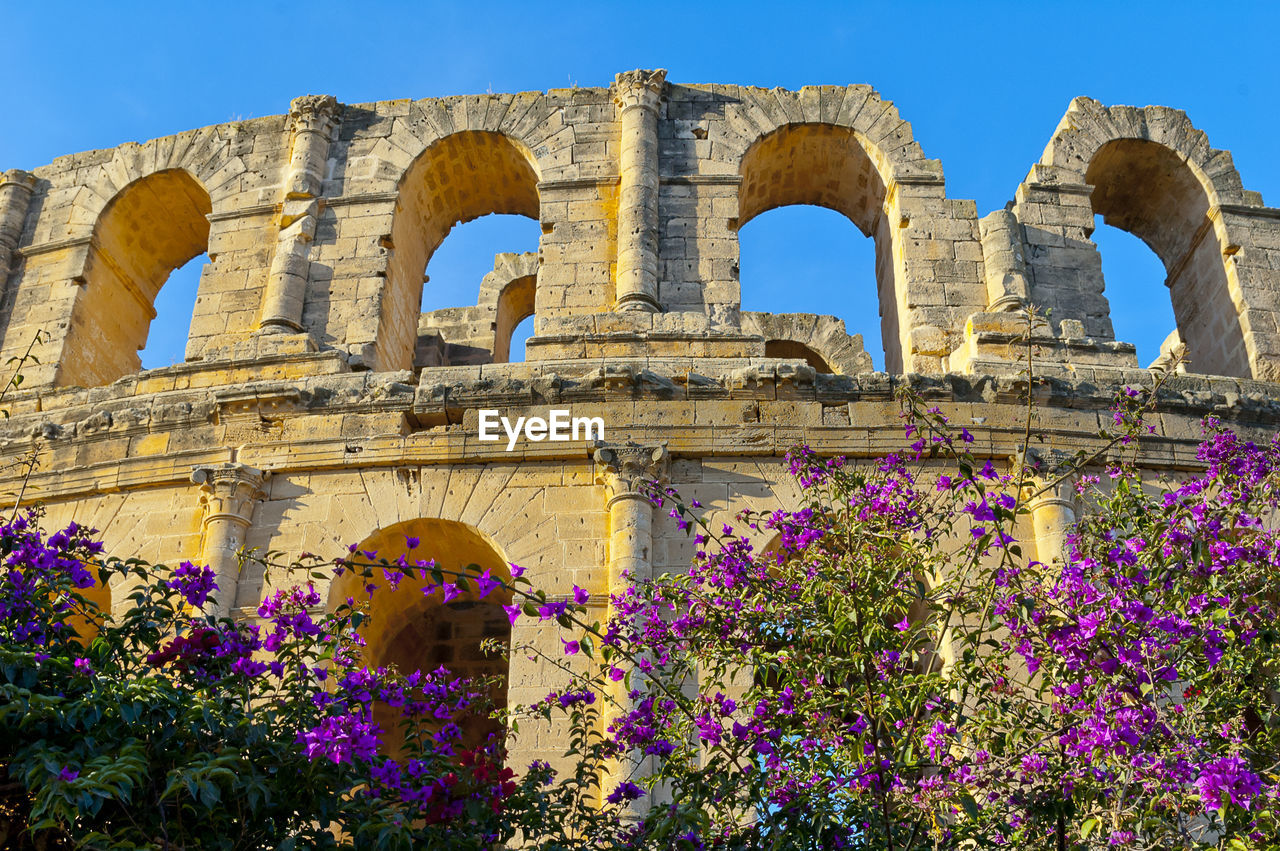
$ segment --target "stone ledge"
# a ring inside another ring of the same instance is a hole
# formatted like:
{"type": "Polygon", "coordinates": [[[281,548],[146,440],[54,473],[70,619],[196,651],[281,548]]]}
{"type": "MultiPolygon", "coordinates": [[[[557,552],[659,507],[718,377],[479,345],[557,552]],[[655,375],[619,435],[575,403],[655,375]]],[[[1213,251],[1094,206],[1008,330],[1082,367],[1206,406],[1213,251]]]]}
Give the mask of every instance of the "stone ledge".
{"type": "MultiPolygon", "coordinates": [[[[415,385],[412,373],[339,373],[251,382],[242,385],[135,392],[128,395],[88,391],[64,391],[56,407],[17,409],[0,427],[0,450],[14,458],[39,446],[54,452],[54,465],[78,465],[88,455],[137,452],[136,442],[147,440],[150,454],[165,454],[177,447],[243,445],[278,440],[282,435],[336,431],[358,437],[379,431],[408,434],[462,424],[468,413],[482,408],[521,409],[543,406],[573,406],[588,414],[591,407],[641,404],[660,413],[666,421],[697,426],[712,414],[698,405],[730,404],[716,416],[738,416],[742,405],[791,405],[785,420],[809,427],[824,423],[823,408],[864,404],[893,405],[897,389],[907,384],[932,403],[989,406],[1004,412],[1023,405],[1029,391],[1044,416],[1107,411],[1122,387],[1152,384],[1152,373],[1141,370],[1119,372],[1107,380],[1042,375],[1031,385],[1020,375],[891,376],[881,373],[847,376],[817,374],[805,362],[761,358],[718,360],[666,358],[647,361],[612,359],[568,365],[517,364],[443,368],[423,375],[415,385]]],[[[1258,381],[1178,375],[1167,378],[1159,393],[1159,416],[1194,421],[1210,413],[1238,424],[1275,430],[1280,423],[1280,387],[1258,381]]],[[[781,422],[767,406],[756,419],[767,426],[781,422]]]]}

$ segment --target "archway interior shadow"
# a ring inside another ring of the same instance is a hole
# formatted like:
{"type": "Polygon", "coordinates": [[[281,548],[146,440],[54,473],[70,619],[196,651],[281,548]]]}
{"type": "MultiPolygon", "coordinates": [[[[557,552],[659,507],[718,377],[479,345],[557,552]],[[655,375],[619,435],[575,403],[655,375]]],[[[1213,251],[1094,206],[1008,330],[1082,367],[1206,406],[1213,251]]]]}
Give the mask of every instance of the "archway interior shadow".
{"type": "MultiPolygon", "coordinates": [[[[418,669],[428,673],[444,666],[455,676],[492,679],[490,695],[495,711],[507,708],[507,660],[501,655],[486,653],[481,644],[491,639],[509,648],[512,628],[503,607],[511,602],[511,594],[503,587],[480,599],[474,582],[458,597],[445,604],[441,590],[425,596],[424,589],[434,583],[430,577],[407,577],[393,590],[378,567],[372,594],[365,592],[365,579],[352,570],[333,580],[328,600],[331,610],[350,599],[359,604],[368,603],[369,619],[360,629],[366,641],[365,660],[370,667],[395,666],[404,675],[418,669]]],[[[477,575],[485,570],[505,583],[510,583],[509,564],[496,545],[475,528],[461,522],[422,517],[388,526],[365,538],[356,549],[356,557],[364,560],[369,552],[394,564],[402,555],[408,565],[432,559],[442,569],[477,575]]],[[[452,719],[464,730],[464,747],[474,747],[503,732],[500,722],[489,716],[467,715],[452,719]]],[[[384,729],[384,749],[393,756],[403,749],[404,731],[398,710],[375,703],[374,720],[384,729]]]]}
{"type": "Polygon", "coordinates": [[[168,169],[144,177],[123,188],[104,209],[94,228],[92,245],[72,311],[71,321],[55,381],[59,385],[99,386],[142,369],[139,351],[143,350],[156,312],[156,298],[173,271],[208,251],[212,204],[206,189],[184,169],[168,169]]]}

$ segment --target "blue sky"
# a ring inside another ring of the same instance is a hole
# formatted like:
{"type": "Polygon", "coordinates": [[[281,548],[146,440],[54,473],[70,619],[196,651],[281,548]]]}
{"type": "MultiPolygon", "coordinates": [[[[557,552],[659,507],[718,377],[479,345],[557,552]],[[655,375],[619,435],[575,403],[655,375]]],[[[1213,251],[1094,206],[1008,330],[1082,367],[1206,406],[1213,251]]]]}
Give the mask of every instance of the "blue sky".
{"type": "MultiPolygon", "coordinates": [[[[0,56],[7,97],[0,128],[0,168],[33,168],[64,154],[142,140],[214,123],[280,113],[297,94],[328,93],[345,102],[608,84],[619,70],[665,66],[676,83],[723,82],[795,88],[808,84],[869,83],[899,106],[927,156],[942,160],[950,197],[975,199],[980,215],[1005,204],[1043,149],[1073,95],[1089,95],[1109,104],[1160,104],[1185,109],[1215,147],[1230,149],[1246,186],[1280,205],[1280,65],[1280,6],[1268,4],[1139,3],[637,3],[615,4],[231,2],[204,4],[8,2],[2,5],[5,47],[0,56]]],[[[878,339],[871,246],[846,219],[816,208],[787,208],[761,216],[742,229],[744,308],[837,313],[856,331],[878,339]]],[[[1118,337],[1137,343],[1145,366],[1173,323],[1160,264],[1142,244],[1126,234],[1098,229],[1118,337]]],[[[535,249],[536,227],[490,217],[456,229],[431,262],[427,307],[471,302],[494,253],[535,249]]],[[[190,269],[174,274],[158,305],[164,317],[190,314],[190,269]]],[[[156,328],[147,366],[181,359],[180,347],[156,328]]],[[[868,342],[879,365],[884,355],[868,342]]]]}

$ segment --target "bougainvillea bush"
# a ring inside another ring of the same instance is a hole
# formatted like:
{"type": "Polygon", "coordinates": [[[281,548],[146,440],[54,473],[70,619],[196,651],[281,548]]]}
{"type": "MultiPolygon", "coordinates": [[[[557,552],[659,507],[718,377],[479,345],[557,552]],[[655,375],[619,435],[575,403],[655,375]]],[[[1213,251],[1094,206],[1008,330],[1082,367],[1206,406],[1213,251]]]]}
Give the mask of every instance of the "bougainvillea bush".
{"type": "MultiPolygon", "coordinates": [[[[697,502],[655,485],[652,500],[699,544],[689,571],[635,582],[612,598],[605,623],[591,622],[586,591],[551,598],[516,574],[508,614],[559,632],[562,652],[542,660],[569,672],[568,684],[505,718],[513,735],[530,715],[563,725],[572,772],[507,763],[501,741],[468,742],[457,720],[486,710],[490,687],[437,671],[368,670],[361,661],[362,599],[325,614],[309,581],[263,601],[260,629],[200,615],[213,577],[197,565],[168,569],[104,557],[90,531],[76,527],[46,536],[32,514],[0,528],[0,756],[26,825],[23,840],[106,848],[842,848],[1280,848],[1276,651],[1280,596],[1275,510],[1280,494],[1280,443],[1254,444],[1208,421],[1198,472],[1161,486],[1139,474],[1144,394],[1132,390],[1116,407],[1117,437],[1063,470],[974,458],[970,433],[908,398],[904,452],[876,460],[827,459],[801,447],[788,456],[801,504],[710,526],[697,502]],[[1039,563],[1033,542],[1016,540],[1035,498],[1065,481],[1074,483],[1085,508],[1062,557],[1039,563]],[[96,610],[81,591],[96,582],[128,582],[133,594],[113,619],[96,610]]],[[[355,553],[326,569],[361,572],[377,594],[411,574],[431,590],[493,592],[500,580],[355,553]]],[[[510,652],[538,655],[545,642],[510,652]]]]}
{"type": "Polygon", "coordinates": [[[685,837],[689,847],[917,848],[1280,847],[1276,649],[1280,594],[1274,515],[1280,482],[1280,442],[1255,446],[1210,420],[1199,454],[1204,472],[1163,489],[1144,484],[1134,463],[1141,396],[1135,390],[1115,411],[1120,433],[1097,474],[1054,473],[1074,480],[1089,510],[1071,535],[1065,561],[1039,564],[1013,534],[1028,501],[1059,482],[1030,467],[1003,471],[968,454],[969,432],[951,429],[938,411],[922,412],[907,426],[910,451],[867,464],[820,458],[802,448],[788,458],[806,501],[795,509],[739,518],[740,528],[709,529],[673,491],[658,497],[702,545],[690,572],[637,585],[614,604],[618,614],[603,631],[602,671],[573,689],[607,692],[606,682],[625,672],[630,692],[610,735],[637,765],[655,767],[647,784],[662,789],[643,825],[654,836],[685,837]],[[776,545],[756,553],[748,541],[773,532],[776,545]],[[921,476],[921,460],[950,458],[921,476]]]}
{"type": "MultiPolygon", "coordinates": [[[[186,563],[173,570],[103,557],[102,548],[82,526],[44,535],[33,512],[0,527],[0,761],[7,775],[0,833],[2,847],[74,847],[119,849],[492,848],[570,792],[570,784],[548,787],[546,772],[533,767],[517,779],[502,763],[502,741],[467,742],[455,719],[488,711],[489,689],[441,670],[402,672],[361,665],[361,610],[345,603],[334,613],[320,614],[321,596],[310,583],[274,593],[257,610],[265,626],[239,624],[198,614],[215,586],[211,570],[186,563]],[[121,614],[108,618],[84,593],[89,587],[121,582],[133,589],[121,614]],[[373,720],[374,705],[390,710],[404,729],[381,729],[373,720]],[[395,757],[379,752],[394,740],[395,757]]],[[[543,831],[554,845],[558,824],[543,831]]]]}

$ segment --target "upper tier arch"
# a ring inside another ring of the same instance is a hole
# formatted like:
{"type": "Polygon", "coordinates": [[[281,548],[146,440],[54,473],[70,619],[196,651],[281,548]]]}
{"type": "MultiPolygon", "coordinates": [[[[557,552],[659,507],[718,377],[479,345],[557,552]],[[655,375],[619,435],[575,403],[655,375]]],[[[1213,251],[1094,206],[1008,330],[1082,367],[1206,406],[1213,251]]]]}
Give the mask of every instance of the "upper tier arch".
{"type": "Polygon", "coordinates": [[[965,316],[986,306],[976,212],[972,203],[947,199],[941,163],[926,158],[895,106],[868,86],[806,87],[798,92],[727,86],[723,121],[715,123],[710,133],[712,157],[733,165],[740,176],[734,231],[761,213],[783,205],[806,204],[827,207],[845,215],[866,235],[875,239],[877,259],[874,273],[879,299],[888,371],[942,372],[945,359],[959,344],[965,316]]]}
{"type": "Polygon", "coordinates": [[[1221,375],[1274,379],[1280,372],[1274,356],[1280,349],[1272,293],[1276,281],[1263,246],[1255,241],[1263,209],[1260,196],[1245,189],[1229,153],[1212,148],[1205,133],[1196,128],[1184,112],[1163,107],[1106,106],[1090,98],[1074,98],[1041,158],[1019,190],[1014,209],[1024,229],[1033,303],[1052,309],[1055,318],[1081,321],[1087,335],[1110,341],[1114,336],[1097,247],[1091,240],[1095,216],[1142,239],[1163,262],[1180,335],[1188,350],[1191,371],[1221,375]]]}
{"type": "MultiPolygon", "coordinates": [[[[0,321],[5,329],[5,350],[23,349],[39,329],[45,341],[32,352],[40,360],[29,368],[28,379],[40,383],[96,385],[110,382],[139,368],[137,351],[145,342],[155,295],[171,270],[206,250],[222,261],[206,269],[187,350],[187,358],[197,358],[236,319],[236,311],[220,294],[227,289],[244,290],[252,284],[244,272],[254,264],[240,250],[221,251],[229,235],[217,219],[242,204],[243,196],[258,179],[246,159],[258,138],[269,139],[283,120],[279,118],[208,127],[168,137],[65,157],[35,172],[36,186],[20,246],[21,260],[11,274],[0,321]],[[124,289],[117,295],[105,279],[112,278],[124,289]]],[[[253,308],[245,308],[239,315],[248,325],[253,308]]]]}
{"type": "Polygon", "coordinates": [[[424,271],[431,256],[455,225],[489,214],[516,214],[539,220],[540,210],[536,164],[528,149],[509,137],[492,131],[462,131],[446,136],[426,148],[406,171],[398,186],[398,199],[391,227],[386,285],[381,295],[381,311],[377,341],[380,365],[401,369],[412,368],[417,340],[424,271]]]}
{"type": "Polygon", "coordinates": [[[155,310],[153,302],[172,271],[208,250],[211,200],[204,186],[185,169],[167,169],[144,176],[123,188],[100,213],[81,273],[74,280],[76,285],[69,323],[55,377],[55,384],[89,386],[104,385],[141,369],[138,353],[145,345],[155,310]]]}
{"type": "Polygon", "coordinates": [[[338,140],[333,187],[345,197],[371,199],[358,210],[328,213],[335,225],[317,236],[322,256],[337,249],[327,324],[343,329],[336,339],[376,369],[409,369],[413,365],[423,273],[432,254],[454,225],[493,213],[519,214],[541,221],[541,182],[571,166],[574,130],[564,122],[562,111],[539,92],[513,95],[487,95],[347,107],[350,118],[338,140]]]}

